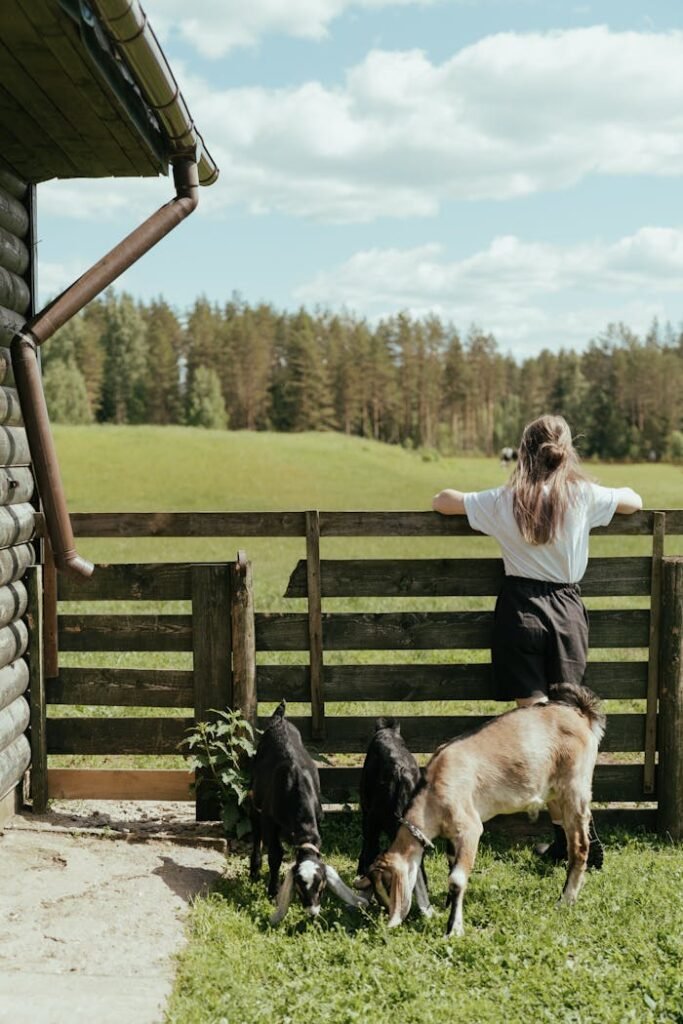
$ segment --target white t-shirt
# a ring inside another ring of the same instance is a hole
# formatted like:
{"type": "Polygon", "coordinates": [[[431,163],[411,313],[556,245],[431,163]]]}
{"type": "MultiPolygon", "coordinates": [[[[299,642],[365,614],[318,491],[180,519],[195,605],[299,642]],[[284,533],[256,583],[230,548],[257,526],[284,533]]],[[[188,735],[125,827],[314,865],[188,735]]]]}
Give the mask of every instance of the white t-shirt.
{"type": "Polygon", "coordinates": [[[609,524],[616,510],[618,500],[617,491],[589,482],[576,484],[577,491],[575,499],[569,502],[563,525],[552,543],[541,545],[532,545],[525,541],[514,518],[512,508],[512,490],[506,485],[488,490],[464,494],[464,504],[469,524],[475,530],[494,537],[501,546],[506,575],[563,583],[579,583],[585,572],[588,559],[588,536],[591,529],[609,524]]]}

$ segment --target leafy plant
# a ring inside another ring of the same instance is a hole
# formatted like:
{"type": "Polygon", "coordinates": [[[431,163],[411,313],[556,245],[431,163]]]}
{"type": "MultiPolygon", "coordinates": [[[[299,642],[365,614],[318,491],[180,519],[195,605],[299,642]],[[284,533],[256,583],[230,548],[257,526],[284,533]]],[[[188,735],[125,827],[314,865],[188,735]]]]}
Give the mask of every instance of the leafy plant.
{"type": "Polygon", "coordinates": [[[215,790],[220,804],[221,818],[227,835],[240,839],[251,831],[250,817],[245,806],[249,791],[248,763],[255,753],[255,732],[251,725],[237,709],[211,710],[216,719],[197,723],[182,742],[187,760],[191,767],[200,771],[202,784],[215,790]]]}

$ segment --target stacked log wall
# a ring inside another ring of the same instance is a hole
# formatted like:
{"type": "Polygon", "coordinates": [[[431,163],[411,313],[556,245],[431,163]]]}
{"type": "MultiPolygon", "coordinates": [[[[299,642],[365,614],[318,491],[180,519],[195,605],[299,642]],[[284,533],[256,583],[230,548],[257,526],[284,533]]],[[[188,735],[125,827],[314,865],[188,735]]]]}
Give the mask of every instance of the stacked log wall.
{"type": "Polygon", "coordinates": [[[32,308],[31,209],[31,191],[26,184],[0,166],[0,820],[13,812],[18,788],[30,763],[31,749],[27,735],[30,715],[28,695],[30,671],[26,655],[29,639],[25,618],[28,598],[25,578],[28,568],[36,561],[33,540],[35,530],[34,483],[27,440],[18,397],[13,385],[9,347],[13,336],[23,325],[32,308]]]}

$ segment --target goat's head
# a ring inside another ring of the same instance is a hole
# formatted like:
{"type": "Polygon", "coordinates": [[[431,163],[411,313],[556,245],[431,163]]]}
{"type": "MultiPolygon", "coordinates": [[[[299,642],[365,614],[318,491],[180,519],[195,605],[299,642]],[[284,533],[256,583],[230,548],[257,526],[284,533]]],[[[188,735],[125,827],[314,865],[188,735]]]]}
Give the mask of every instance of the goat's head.
{"type": "Polygon", "coordinates": [[[309,916],[316,917],[320,911],[321,899],[324,889],[328,886],[333,893],[346,904],[357,908],[367,906],[368,902],[367,898],[356,893],[343,882],[335,869],[325,863],[319,851],[309,843],[298,848],[295,863],[289,870],[278,893],[277,907],[271,918],[271,924],[277,924],[283,919],[287,912],[295,891],[298,893],[301,902],[309,916]]]}
{"type": "Polygon", "coordinates": [[[416,879],[418,865],[414,865],[402,854],[389,851],[379,855],[370,867],[368,874],[377,898],[389,912],[389,927],[395,927],[401,924],[410,910],[412,894],[416,879]]]}

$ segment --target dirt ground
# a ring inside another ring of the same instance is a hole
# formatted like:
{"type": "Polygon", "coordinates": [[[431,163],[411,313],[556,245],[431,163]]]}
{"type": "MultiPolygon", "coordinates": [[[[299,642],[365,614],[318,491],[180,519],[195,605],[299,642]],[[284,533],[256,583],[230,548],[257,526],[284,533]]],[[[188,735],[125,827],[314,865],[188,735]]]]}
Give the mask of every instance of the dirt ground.
{"type": "Polygon", "coordinates": [[[182,948],[189,903],[221,877],[225,862],[225,843],[216,824],[194,824],[192,804],[164,804],[56,801],[45,816],[17,815],[0,832],[0,1022],[10,1024],[114,1024],[155,1024],[163,1019],[163,1009],[171,989],[174,973],[174,955],[182,948]]]}

